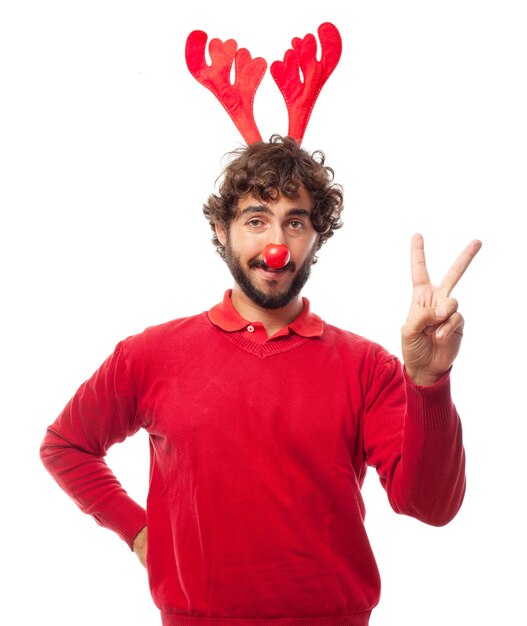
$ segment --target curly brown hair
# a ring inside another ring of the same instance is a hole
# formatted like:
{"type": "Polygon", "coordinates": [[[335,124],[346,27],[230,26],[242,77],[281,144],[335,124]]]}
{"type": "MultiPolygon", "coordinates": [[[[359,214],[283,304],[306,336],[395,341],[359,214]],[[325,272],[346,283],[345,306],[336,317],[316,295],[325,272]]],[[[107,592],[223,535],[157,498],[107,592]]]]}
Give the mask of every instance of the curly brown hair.
{"type": "Polygon", "coordinates": [[[223,172],[218,195],[212,193],[203,207],[203,212],[208,220],[214,234],[212,240],[223,259],[226,251],[216,236],[215,225],[220,225],[228,231],[231,221],[235,218],[239,199],[250,194],[262,202],[275,201],[280,194],[293,199],[298,196],[299,187],[303,186],[310,195],[313,205],[311,219],[318,236],[316,251],[342,226],[341,215],[343,208],[343,191],[341,186],[333,182],[334,172],[330,167],[325,166],[325,155],[319,150],[310,155],[294,139],[274,134],[268,142],[259,142],[239,149],[229,154],[232,159],[223,172]]]}

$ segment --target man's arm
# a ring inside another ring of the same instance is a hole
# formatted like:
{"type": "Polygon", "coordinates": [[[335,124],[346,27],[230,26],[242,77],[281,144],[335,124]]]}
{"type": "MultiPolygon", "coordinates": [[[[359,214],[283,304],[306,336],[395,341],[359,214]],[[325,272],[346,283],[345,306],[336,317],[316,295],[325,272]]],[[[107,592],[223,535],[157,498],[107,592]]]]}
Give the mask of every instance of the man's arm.
{"type": "Polygon", "coordinates": [[[457,302],[449,295],[482,245],[479,241],[472,242],[458,258],[438,287],[431,285],[426,268],[422,236],[416,234],[412,241],[412,278],[414,288],[410,313],[402,330],[405,370],[396,359],[385,359],[378,364],[367,397],[364,432],[365,449],[368,463],[376,467],[394,510],[433,525],[444,525],[452,519],[460,508],[465,493],[465,455],[463,446],[461,423],[450,394],[450,369],[459,349],[464,320],[457,310],[457,302]]]}
{"type": "Polygon", "coordinates": [[[375,467],[393,509],[398,513],[407,515],[434,526],[446,525],[457,513],[462,503],[465,491],[465,458],[460,420],[450,396],[450,382],[448,373],[432,386],[418,386],[406,375],[400,362],[394,357],[386,357],[378,362],[373,379],[367,393],[364,418],[364,442],[367,464],[375,467]]]}
{"type": "Polygon", "coordinates": [[[113,443],[121,441],[138,430],[141,424],[136,415],[135,398],[123,352],[123,343],[120,343],[114,352],[89,380],[82,385],[53,424],[49,426],[40,450],[41,458],[45,466],[60,486],[84,512],[93,516],[97,523],[114,531],[132,548],[134,539],[146,524],[146,514],[143,508],[131,499],[108,467],[104,459],[108,449],[113,443]]]}

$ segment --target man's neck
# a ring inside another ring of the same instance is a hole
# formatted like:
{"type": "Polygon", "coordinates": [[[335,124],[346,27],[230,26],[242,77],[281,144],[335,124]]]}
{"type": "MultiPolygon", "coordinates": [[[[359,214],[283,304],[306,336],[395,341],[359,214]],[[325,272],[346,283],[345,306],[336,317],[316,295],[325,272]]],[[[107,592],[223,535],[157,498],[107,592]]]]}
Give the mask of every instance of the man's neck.
{"type": "Polygon", "coordinates": [[[231,296],[231,301],[234,307],[243,318],[249,321],[258,321],[262,323],[269,337],[294,321],[303,310],[303,303],[300,295],[290,303],[284,307],[277,309],[270,309],[261,307],[256,304],[235,284],[231,296]]]}

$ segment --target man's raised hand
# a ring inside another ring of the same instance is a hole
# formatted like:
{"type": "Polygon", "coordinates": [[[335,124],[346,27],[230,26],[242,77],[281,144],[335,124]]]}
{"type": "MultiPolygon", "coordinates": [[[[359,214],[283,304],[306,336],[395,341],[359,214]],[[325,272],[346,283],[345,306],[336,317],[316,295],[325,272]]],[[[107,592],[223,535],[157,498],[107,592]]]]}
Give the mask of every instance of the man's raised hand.
{"type": "Polygon", "coordinates": [[[458,302],[449,295],[481,247],[482,243],[478,240],[472,241],[459,256],[448,271],[438,287],[431,284],[426,265],[422,235],[417,234],[412,237],[411,252],[411,270],[413,286],[412,301],[408,318],[402,328],[402,354],[407,373],[417,385],[432,385],[449,370],[458,352],[462,338],[464,321],[458,310],[458,302]]]}

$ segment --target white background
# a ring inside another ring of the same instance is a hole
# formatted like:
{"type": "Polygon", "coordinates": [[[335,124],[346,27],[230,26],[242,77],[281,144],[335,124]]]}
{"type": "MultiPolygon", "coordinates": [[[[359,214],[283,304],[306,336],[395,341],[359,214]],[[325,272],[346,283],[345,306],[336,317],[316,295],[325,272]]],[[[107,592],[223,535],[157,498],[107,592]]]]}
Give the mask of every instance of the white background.
{"type": "MultiPolygon", "coordinates": [[[[527,204],[527,22],[524,2],[475,0],[411,1],[194,2],[93,0],[89,2],[12,0],[3,3],[0,13],[0,71],[2,419],[2,571],[0,621],[4,624],[139,625],[160,623],[150,598],[145,573],[123,542],[79,512],[43,469],[37,452],[46,428],[76,389],[124,337],[155,323],[205,310],[220,299],[232,280],[212,247],[201,207],[222,167],[222,155],[240,144],[242,139],[219,103],[187,73],[183,52],[187,33],[197,28],[222,39],[234,38],[255,56],[281,60],[293,36],[303,36],[328,20],[339,26],[344,42],[343,59],[321,94],[303,142],[307,150],[323,149],[346,193],[345,226],[324,248],[305,293],[323,319],[378,341],[399,355],[399,329],[405,318],[410,295],[409,244],[412,232],[423,232],[432,280],[439,280],[462,248],[475,237],[485,245],[454,293],[467,322],[464,344],[453,373],[453,394],[463,420],[468,461],[468,491],[462,511],[450,525],[439,530],[393,514],[373,470],[366,480],[367,525],[383,578],[383,597],[371,620],[372,626],[524,624],[525,512],[525,280],[524,227],[527,204]]],[[[110,452],[108,460],[131,495],[144,505],[148,476],[147,439],[143,432],[110,452]]],[[[269,73],[256,96],[256,117],[264,137],[287,130],[286,108],[269,73]]]]}

